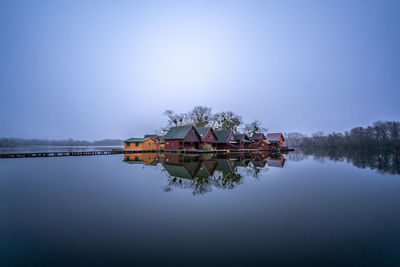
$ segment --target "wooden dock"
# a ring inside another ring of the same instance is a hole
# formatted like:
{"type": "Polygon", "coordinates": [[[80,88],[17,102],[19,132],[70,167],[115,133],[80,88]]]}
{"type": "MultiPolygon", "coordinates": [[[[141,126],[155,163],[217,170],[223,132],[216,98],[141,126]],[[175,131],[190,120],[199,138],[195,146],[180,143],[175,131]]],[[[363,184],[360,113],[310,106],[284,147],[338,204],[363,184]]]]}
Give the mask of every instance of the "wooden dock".
{"type": "Polygon", "coordinates": [[[0,158],[16,158],[47,157],[57,157],[76,156],[87,156],[102,155],[119,154],[123,152],[121,151],[82,151],[78,152],[74,151],[75,152],[42,152],[10,153],[0,154],[0,158]]]}

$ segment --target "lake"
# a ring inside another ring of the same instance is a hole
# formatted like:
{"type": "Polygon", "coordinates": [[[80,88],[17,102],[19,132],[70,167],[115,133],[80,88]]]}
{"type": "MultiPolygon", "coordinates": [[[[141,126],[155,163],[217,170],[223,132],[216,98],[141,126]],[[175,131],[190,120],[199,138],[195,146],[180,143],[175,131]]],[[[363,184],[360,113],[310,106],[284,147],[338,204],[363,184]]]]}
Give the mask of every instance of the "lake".
{"type": "Polygon", "coordinates": [[[324,266],[351,265],[374,266],[400,265],[400,163],[398,155],[372,155],[353,152],[343,155],[307,151],[284,154],[265,153],[190,156],[184,157],[177,154],[136,154],[78,157],[0,159],[0,266],[72,266],[149,265],[168,266],[191,265],[201,266],[208,265],[313,265],[324,266]]]}

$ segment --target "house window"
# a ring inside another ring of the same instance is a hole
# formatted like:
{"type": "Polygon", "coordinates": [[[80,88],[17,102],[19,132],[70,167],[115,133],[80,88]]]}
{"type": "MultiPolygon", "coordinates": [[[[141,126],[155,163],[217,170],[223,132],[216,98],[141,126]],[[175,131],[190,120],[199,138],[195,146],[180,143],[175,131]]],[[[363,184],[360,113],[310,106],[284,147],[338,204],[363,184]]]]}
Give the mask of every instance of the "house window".
{"type": "Polygon", "coordinates": [[[171,146],[174,146],[174,142],[171,142],[171,146]]]}
{"type": "Polygon", "coordinates": [[[151,160],[151,157],[149,155],[148,160],[151,160]]]}
{"type": "Polygon", "coordinates": [[[127,147],[130,147],[130,143],[128,141],[127,143],[127,147]]]}
{"type": "Polygon", "coordinates": [[[136,147],[139,147],[139,142],[136,142],[136,147]]]}
{"type": "Polygon", "coordinates": [[[128,161],[130,161],[130,156],[127,156],[126,159],[128,161]]]}
{"type": "Polygon", "coordinates": [[[136,157],[135,155],[135,161],[138,161],[139,160],[137,155],[136,157]]]}
{"type": "Polygon", "coordinates": [[[149,142],[149,146],[151,146],[151,142],[149,142]]]}

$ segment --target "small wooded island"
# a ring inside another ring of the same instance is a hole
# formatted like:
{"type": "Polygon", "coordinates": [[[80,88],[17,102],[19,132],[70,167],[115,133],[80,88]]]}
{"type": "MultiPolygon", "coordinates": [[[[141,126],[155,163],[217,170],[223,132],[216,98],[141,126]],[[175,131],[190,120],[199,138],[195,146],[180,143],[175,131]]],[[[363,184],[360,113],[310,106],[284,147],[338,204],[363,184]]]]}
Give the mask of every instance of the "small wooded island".
{"type": "Polygon", "coordinates": [[[267,150],[280,151],[289,151],[288,147],[284,145],[285,139],[282,133],[269,133],[265,135],[262,133],[255,133],[250,137],[246,134],[235,134],[233,130],[222,130],[216,131],[211,127],[196,127],[192,125],[178,126],[170,128],[164,136],[153,134],[146,135],[142,138],[131,138],[124,141],[124,147],[125,151],[154,151],[177,152],[183,151],[188,152],[192,151],[194,152],[205,151],[203,152],[236,150],[249,151],[267,150]]]}

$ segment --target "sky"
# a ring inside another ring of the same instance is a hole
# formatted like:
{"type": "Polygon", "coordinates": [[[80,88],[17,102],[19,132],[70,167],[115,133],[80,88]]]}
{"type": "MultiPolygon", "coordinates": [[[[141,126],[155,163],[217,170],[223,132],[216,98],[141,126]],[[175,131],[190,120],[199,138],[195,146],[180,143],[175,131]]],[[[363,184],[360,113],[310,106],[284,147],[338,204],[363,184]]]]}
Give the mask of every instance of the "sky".
{"type": "Polygon", "coordinates": [[[161,114],[169,108],[179,113],[188,111],[196,105],[210,106],[215,112],[230,110],[242,116],[245,123],[257,119],[271,132],[288,132],[295,131],[303,133],[342,131],[357,126],[366,126],[377,120],[400,120],[400,1],[214,1],[2,1],[0,11],[0,137],[40,138],[61,139],[69,138],[91,140],[136,137],[153,132],[167,122],[161,114]]]}

